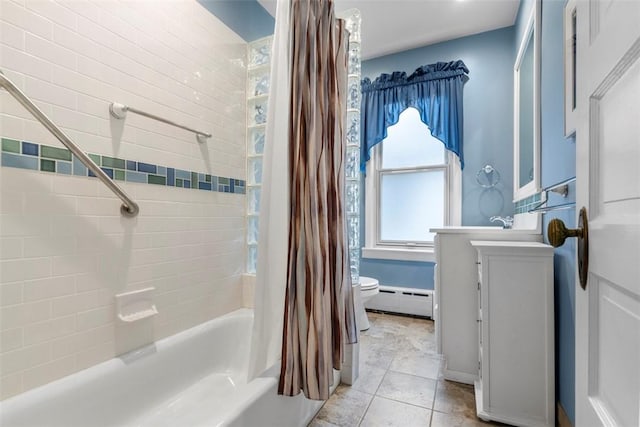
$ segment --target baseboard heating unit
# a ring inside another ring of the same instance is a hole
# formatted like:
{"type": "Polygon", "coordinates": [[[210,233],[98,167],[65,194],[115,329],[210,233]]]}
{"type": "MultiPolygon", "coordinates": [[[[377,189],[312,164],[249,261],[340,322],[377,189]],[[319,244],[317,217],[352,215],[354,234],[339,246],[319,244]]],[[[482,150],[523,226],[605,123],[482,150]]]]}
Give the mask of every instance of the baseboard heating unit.
{"type": "Polygon", "coordinates": [[[409,314],[433,318],[433,290],[429,290],[380,285],[379,288],[379,293],[366,302],[365,308],[374,310],[378,310],[396,313],[409,314]]]}

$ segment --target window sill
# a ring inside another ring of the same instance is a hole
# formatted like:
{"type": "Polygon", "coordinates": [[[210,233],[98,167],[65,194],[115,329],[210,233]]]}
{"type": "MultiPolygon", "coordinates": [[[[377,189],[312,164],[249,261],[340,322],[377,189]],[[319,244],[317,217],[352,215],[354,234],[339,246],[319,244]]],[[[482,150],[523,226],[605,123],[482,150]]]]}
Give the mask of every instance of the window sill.
{"type": "Polygon", "coordinates": [[[435,262],[435,253],[434,248],[390,248],[386,247],[368,248],[362,248],[362,258],[371,259],[378,259],[393,260],[408,261],[431,262],[435,262]]]}

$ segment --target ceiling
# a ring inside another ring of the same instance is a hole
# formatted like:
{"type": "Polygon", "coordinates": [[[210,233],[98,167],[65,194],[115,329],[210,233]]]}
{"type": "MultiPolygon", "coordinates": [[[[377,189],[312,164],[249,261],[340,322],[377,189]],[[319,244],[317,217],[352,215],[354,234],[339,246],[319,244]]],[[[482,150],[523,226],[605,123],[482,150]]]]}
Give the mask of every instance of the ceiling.
{"type": "MultiPolygon", "coordinates": [[[[513,25],[516,18],[520,0],[334,0],[336,12],[357,8],[362,12],[362,56],[365,60],[401,51],[513,25]]],[[[257,0],[272,16],[275,16],[276,0],[257,0]]]]}

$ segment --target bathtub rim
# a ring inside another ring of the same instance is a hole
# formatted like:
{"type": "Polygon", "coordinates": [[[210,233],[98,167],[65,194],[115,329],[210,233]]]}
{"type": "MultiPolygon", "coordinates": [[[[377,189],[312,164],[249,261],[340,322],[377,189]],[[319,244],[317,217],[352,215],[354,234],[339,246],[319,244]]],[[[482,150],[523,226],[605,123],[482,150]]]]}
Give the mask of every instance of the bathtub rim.
{"type": "MultiPolygon", "coordinates": [[[[5,423],[7,410],[11,417],[33,408],[60,393],[73,393],[73,388],[80,387],[86,383],[98,381],[115,370],[125,368],[131,364],[177,345],[206,332],[210,328],[224,327],[225,323],[240,319],[249,319],[252,324],[254,317],[254,310],[249,308],[240,308],[166,337],[146,346],[136,349],[89,367],[4,400],[0,402],[0,425],[5,423]]],[[[246,371],[242,388],[248,393],[241,399],[234,399],[229,402],[229,411],[218,415],[213,414],[208,420],[215,422],[220,426],[234,425],[248,414],[244,412],[261,399],[302,399],[307,402],[297,402],[298,405],[305,405],[304,418],[299,420],[303,426],[309,423],[322,407],[325,401],[314,401],[307,399],[302,393],[294,397],[284,397],[277,394],[279,377],[280,359],[274,365],[255,378],[248,380],[246,371]]],[[[340,383],[340,371],[334,370],[333,375],[334,381],[330,391],[331,395],[340,383]]]]}

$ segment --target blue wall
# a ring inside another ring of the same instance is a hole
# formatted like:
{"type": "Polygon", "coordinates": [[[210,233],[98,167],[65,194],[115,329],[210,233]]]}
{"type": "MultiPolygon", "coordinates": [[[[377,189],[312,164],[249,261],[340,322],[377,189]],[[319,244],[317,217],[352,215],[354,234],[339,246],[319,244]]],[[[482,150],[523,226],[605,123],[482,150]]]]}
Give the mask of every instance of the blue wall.
{"type": "MultiPolygon", "coordinates": [[[[541,170],[542,186],[546,187],[575,176],[575,138],[564,138],[564,118],[563,21],[564,0],[544,0],[542,4],[541,77],[541,170]]],[[[569,239],[563,246],[555,250],[554,265],[556,336],[556,398],[562,405],[570,419],[575,425],[575,369],[574,365],[575,345],[575,309],[576,239],[569,239]]],[[[561,218],[569,228],[575,228],[575,209],[564,211],[549,212],[543,216],[544,235],[550,218],[561,218]]],[[[551,204],[575,201],[575,185],[571,185],[567,200],[554,195],[551,204]]]]}
{"type": "Polygon", "coordinates": [[[434,289],[434,283],[433,279],[434,269],[434,263],[370,259],[361,259],[360,275],[373,277],[379,280],[380,284],[387,285],[403,286],[424,289],[434,289]]]}
{"type": "MultiPolygon", "coordinates": [[[[542,4],[541,39],[541,168],[542,188],[575,176],[575,138],[564,138],[564,101],[563,40],[563,12],[565,0],[544,0],[542,4]]],[[[554,259],[556,374],[556,399],[560,402],[571,421],[575,424],[575,371],[574,366],[575,344],[575,273],[576,269],[575,254],[575,239],[570,239],[561,247],[556,249],[554,259]]],[[[523,0],[520,9],[516,25],[516,35],[514,53],[517,49],[533,3],[532,0],[523,0]]],[[[575,208],[570,210],[550,212],[543,215],[543,229],[545,237],[549,219],[556,218],[563,220],[568,227],[575,228],[575,208]]],[[[550,195],[549,205],[575,201],[575,184],[571,184],[567,200],[555,194],[550,195]]]]}
{"type": "MultiPolygon", "coordinates": [[[[394,71],[404,71],[409,74],[422,65],[443,61],[462,59],[470,70],[469,79],[464,88],[464,147],[465,165],[462,182],[462,225],[490,225],[489,217],[495,215],[514,215],[514,207],[512,202],[513,186],[513,67],[514,55],[513,51],[514,27],[509,27],[364,61],[362,65],[362,76],[374,79],[382,73],[390,73],[394,71]],[[493,189],[483,189],[476,182],[476,172],[488,162],[500,172],[501,182],[493,189]]],[[[388,261],[369,259],[361,259],[361,274],[378,278],[381,284],[408,286],[433,290],[433,263],[388,261]]],[[[363,217],[361,235],[364,236],[364,221],[363,217]]],[[[364,198],[360,211],[364,212],[364,198]]]]}
{"type": "Polygon", "coordinates": [[[249,42],[274,34],[275,19],[255,0],[198,0],[200,3],[246,41],[249,42]]]}
{"type": "Polygon", "coordinates": [[[410,50],[365,61],[362,65],[362,76],[374,79],[382,73],[404,71],[409,74],[422,65],[443,61],[462,59],[470,70],[469,80],[464,87],[464,125],[463,132],[465,167],[463,172],[462,225],[490,225],[489,217],[495,215],[513,215],[514,209],[512,201],[513,185],[513,53],[514,27],[509,27],[410,50]],[[476,172],[488,162],[500,172],[501,181],[495,189],[485,190],[476,183],[476,172]]]}

